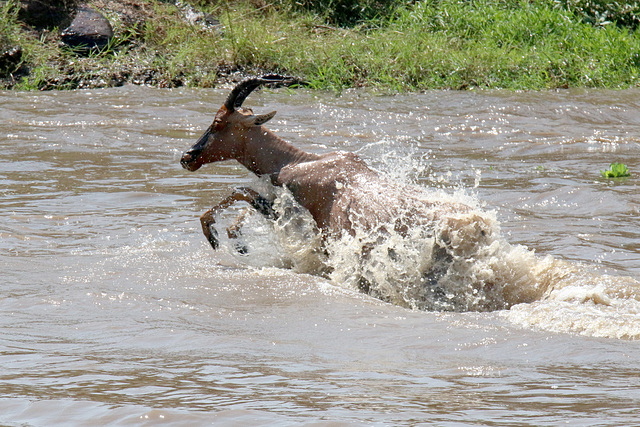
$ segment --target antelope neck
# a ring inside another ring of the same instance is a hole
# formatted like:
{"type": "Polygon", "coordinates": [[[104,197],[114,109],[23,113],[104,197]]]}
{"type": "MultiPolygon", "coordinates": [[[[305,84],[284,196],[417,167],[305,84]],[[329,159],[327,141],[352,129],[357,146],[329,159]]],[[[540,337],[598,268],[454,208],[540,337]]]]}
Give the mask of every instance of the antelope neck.
{"type": "Polygon", "coordinates": [[[283,167],[292,164],[305,162],[318,159],[320,156],[306,152],[295,147],[274,134],[262,126],[257,126],[250,129],[246,136],[243,146],[244,150],[239,155],[237,160],[247,168],[258,176],[269,175],[277,175],[283,167]]]}

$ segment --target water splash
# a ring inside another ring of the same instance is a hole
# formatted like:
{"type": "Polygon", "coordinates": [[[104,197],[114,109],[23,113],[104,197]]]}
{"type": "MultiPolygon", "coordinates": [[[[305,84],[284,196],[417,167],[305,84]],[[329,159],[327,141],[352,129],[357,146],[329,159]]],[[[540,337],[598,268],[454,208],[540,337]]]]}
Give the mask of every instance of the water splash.
{"type": "Polygon", "coordinates": [[[540,275],[545,276],[548,283],[547,289],[540,299],[529,304],[519,304],[500,314],[512,323],[528,328],[534,328],[551,331],[576,333],[587,336],[626,339],[640,339],[640,282],[630,277],[603,275],[597,274],[588,266],[569,263],[548,257],[550,263],[540,270],[540,275]]]}
{"type": "MultiPolygon", "coordinates": [[[[230,252],[250,265],[290,268],[298,272],[321,275],[342,288],[361,291],[387,302],[412,309],[446,311],[484,311],[505,310],[500,314],[514,324],[547,330],[632,339],[640,338],[640,284],[633,279],[604,276],[589,272],[589,268],[561,261],[549,256],[540,256],[522,245],[512,245],[504,238],[494,211],[484,209],[477,198],[460,189],[453,191],[412,187],[413,194],[425,200],[422,216],[428,220],[408,229],[389,224],[381,226],[375,219],[351,217],[355,232],[324,240],[311,215],[297,203],[289,192],[260,181],[255,184],[256,189],[272,198],[279,219],[270,221],[252,213],[244,223],[241,241],[226,241],[230,252]],[[237,253],[238,244],[245,249],[245,256],[237,253]],[[465,209],[450,209],[451,206],[465,206],[465,209]]],[[[417,175],[398,169],[398,162],[388,166],[394,181],[400,178],[416,179],[417,175]]],[[[411,214],[395,208],[396,218],[411,214]]],[[[373,187],[370,191],[372,199],[381,190],[373,187]]]]}

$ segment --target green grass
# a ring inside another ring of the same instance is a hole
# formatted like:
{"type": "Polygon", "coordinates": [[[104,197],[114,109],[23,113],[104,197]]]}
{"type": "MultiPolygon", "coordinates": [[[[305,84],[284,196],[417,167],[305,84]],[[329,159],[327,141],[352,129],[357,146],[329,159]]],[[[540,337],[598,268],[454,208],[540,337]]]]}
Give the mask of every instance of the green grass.
{"type": "MultiPolygon", "coordinates": [[[[640,77],[640,34],[625,27],[592,23],[576,12],[580,1],[538,0],[531,1],[508,0],[427,0],[412,2],[384,0],[384,16],[376,15],[373,0],[324,0],[336,6],[336,10],[362,10],[363,16],[342,22],[340,16],[313,7],[314,2],[277,1],[260,8],[243,1],[202,1],[203,6],[222,22],[222,32],[193,26],[177,19],[177,9],[168,3],[139,0],[154,5],[155,17],[141,27],[129,28],[111,16],[117,39],[105,52],[88,57],[79,57],[58,47],[56,43],[39,40],[24,33],[14,38],[24,45],[32,73],[15,88],[82,87],[81,83],[102,76],[104,81],[123,79],[160,86],[188,85],[198,87],[214,86],[223,73],[239,69],[247,73],[280,72],[304,78],[315,88],[339,90],[351,87],[371,87],[386,91],[412,91],[439,88],[467,89],[474,88],[506,88],[516,90],[533,90],[574,87],[599,88],[622,88],[638,86],[640,77]],[[111,75],[109,70],[124,70],[124,77],[111,75]]],[[[2,30],[3,34],[16,32],[15,25],[12,30],[2,30]]]]}
{"type": "Polygon", "coordinates": [[[417,90],[433,88],[485,88],[540,89],[564,87],[626,87],[638,85],[640,38],[634,33],[612,26],[598,28],[578,20],[568,11],[537,3],[490,0],[467,2],[452,0],[426,0],[398,10],[394,15],[375,28],[370,25],[347,29],[327,28],[302,17],[284,23],[277,13],[255,14],[241,13],[245,19],[237,19],[235,15],[228,17],[228,24],[232,22],[234,43],[229,43],[225,48],[233,53],[232,60],[238,63],[268,68],[280,68],[305,77],[316,87],[333,88],[372,86],[395,90],[417,90]]]}
{"type": "MultiPolygon", "coordinates": [[[[18,10],[12,2],[6,2],[0,5],[0,55],[17,45],[19,40],[20,30],[17,20],[17,12],[18,10]]],[[[0,63],[0,76],[4,74],[9,74],[15,72],[17,68],[16,64],[6,62],[5,60],[0,63]]]]}

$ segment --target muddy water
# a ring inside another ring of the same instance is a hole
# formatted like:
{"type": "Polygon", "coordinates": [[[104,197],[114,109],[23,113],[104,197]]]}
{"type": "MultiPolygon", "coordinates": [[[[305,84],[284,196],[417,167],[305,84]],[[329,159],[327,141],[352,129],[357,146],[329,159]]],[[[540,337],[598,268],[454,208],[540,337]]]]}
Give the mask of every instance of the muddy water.
{"type": "Polygon", "coordinates": [[[197,216],[238,185],[259,185],[245,170],[233,163],[210,165],[193,174],[179,168],[179,156],[209,123],[226,90],[160,90],[126,87],[101,91],[0,94],[0,423],[4,425],[297,425],[307,423],[323,425],[471,425],[628,425],[637,422],[640,398],[640,307],[637,281],[640,277],[639,181],[640,165],[640,91],[607,92],[487,93],[442,92],[384,97],[359,93],[261,92],[247,101],[256,111],[279,110],[269,128],[303,149],[320,153],[338,149],[355,151],[384,174],[466,202],[495,219],[499,240],[484,267],[548,272],[551,282],[536,302],[510,301],[510,308],[485,312],[421,311],[385,303],[355,291],[337,276],[325,278],[285,268],[273,229],[257,220],[244,226],[252,244],[263,242],[250,257],[238,256],[228,246],[214,253],[201,236],[197,216]],[[598,176],[612,161],[623,161],[634,173],[631,178],[608,182],[598,176]]]}

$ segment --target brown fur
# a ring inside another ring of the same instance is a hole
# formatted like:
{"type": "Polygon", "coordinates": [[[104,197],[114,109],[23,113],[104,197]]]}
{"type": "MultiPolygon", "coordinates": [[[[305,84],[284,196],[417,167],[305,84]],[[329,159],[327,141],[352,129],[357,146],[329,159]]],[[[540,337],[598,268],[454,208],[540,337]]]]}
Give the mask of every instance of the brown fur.
{"type": "MultiPolygon", "coordinates": [[[[276,112],[256,117],[250,110],[230,108],[235,100],[228,100],[216,115],[213,123],[193,147],[184,154],[180,163],[187,169],[193,172],[206,163],[235,159],[258,176],[269,176],[273,185],[286,187],[293,195],[297,202],[309,211],[324,235],[338,237],[344,232],[353,233],[356,227],[384,231],[388,227],[403,234],[411,227],[436,221],[441,214],[468,213],[470,208],[461,204],[435,204],[423,198],[419,189],[390,182],[371,168],[354,153],[334,152],[319,155],[305,152],[284,141],[263,126],[276,112]]],[[[257,195],[243,190],[203,215],[203,231],[211,243],[216,247],[207,231],[217,213],[232,201],[243,200],[253,204],[257,195]]],[[[473,214],[471,218],[459,219],[459,227],[452,222],[453,228],[462,228],[479,219],[473,214]]],[[[484,235],[484,231],[478,229],[479,235],[484,235]]],[[[453,236],[443,236],[451,241],[453,236]]]]}

